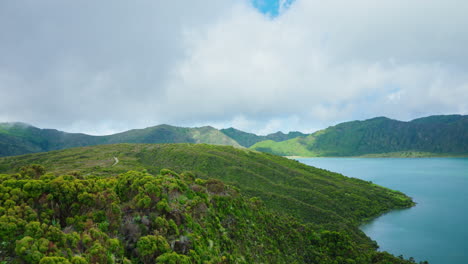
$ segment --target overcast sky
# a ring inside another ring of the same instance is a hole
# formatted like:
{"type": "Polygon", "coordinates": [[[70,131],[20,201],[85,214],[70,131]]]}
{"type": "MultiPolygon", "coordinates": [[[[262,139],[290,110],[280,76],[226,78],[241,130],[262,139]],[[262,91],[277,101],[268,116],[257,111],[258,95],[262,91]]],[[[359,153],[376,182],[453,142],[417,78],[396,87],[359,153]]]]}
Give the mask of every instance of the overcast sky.
{"type": "Polygon", "coordinates": [[[244,130],[263,134],[271,132],[296,130],[310,132],[344,121],[382,116],[403,120],[436,114],[468,114],[468,0],[298,0],[294,1],[242,0],[173,0],[169,1],[151,0],[85,0],[75,1],[53,0],[0,1],[0,122],[21,121],[43,128],[55,128],[66,131],[105,134],[164,123],[185,126],[211,125],[220,128],[232,126],[244,130]]]}

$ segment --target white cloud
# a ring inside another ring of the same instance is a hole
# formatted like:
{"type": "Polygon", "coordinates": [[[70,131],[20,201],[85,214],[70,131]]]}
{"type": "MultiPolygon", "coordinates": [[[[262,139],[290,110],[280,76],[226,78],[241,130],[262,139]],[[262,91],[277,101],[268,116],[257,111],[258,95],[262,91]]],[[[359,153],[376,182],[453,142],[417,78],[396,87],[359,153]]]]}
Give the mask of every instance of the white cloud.
{"type": "Polygon", "coordinates": [[[240,112],[245,116],[256,117],[263,122],[265,129],[273,131],[278,126],[277,117],[287,115],[298,117],[303,124],[296,127],[303,129],[327,120],[331,123],[342,120],[386,115],[395,118],[409,118],[433,114],[458,112],[467,106],[462,94],[467,92],[468,76],[463,72],[466,62],[458,57],[468,58],[464,47],[452,43],[468,43],[466,34],[456,34],[460,27],[468,26],[468,22],[456,1],[443,2],[439,1],[378,1],[296,1],[289,11],[282,16],[272,21],[246,8],[239,7],[218,23],[204,28],[196,28],[186,35],[186,49],[191,51],[187,57],[179,63],[169,85],[172,105],[182,105],[188,108],[173,113],[175,117],[197,115],[201,118],[235,115],[240,112]],[[455,19],[459,24],[455,26],[449,19],[455,19]]]}
{"type": "Polygon", "coordinates": [[[394,118],[408,119],[431,114],[456,113],[467,114],[468,70],[468,20],[465,14],[468,2],[453,0],[374,1],[370,0],[339,1],[297,0],[278,17],[273,19],[260,14],[245,1],[223,1],[207,0],[199,2],[173,1],[169,2],[125,1],[75,3],[73,7],[50,0],[40,2],[20,1],[0,7],[0,30],[7,33],[0,36],[0,91],[2,119],[24,121],[43,126],[52,126],[70,130],[103,133],[156,124],[233,126],[241,129],[263,133],[292,130],[308,131],[341,121],[385,115],[394,118]]]}

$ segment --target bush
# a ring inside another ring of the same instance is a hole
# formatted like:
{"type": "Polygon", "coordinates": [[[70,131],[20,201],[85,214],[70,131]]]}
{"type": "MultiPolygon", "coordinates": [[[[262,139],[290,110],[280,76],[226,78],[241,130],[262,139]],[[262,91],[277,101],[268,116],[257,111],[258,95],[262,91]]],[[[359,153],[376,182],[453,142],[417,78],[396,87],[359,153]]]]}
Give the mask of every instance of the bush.
{"type": "Polygon", "coordinates": [[[172,253],[166,253],[160,256],[156,259],[156,263],[173,264],[190,264],[191,262],[190,258],[187,256],[178,254],[174,252],[170,252],[172,253]]]}

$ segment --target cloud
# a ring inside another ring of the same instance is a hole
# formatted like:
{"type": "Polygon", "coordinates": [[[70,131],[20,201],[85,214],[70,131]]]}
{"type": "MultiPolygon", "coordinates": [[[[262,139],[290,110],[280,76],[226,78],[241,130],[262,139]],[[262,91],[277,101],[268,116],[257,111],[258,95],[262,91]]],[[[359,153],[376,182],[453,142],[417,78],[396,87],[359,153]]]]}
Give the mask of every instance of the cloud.
{"type": "Polygon", "coordinates": [[[125,129],[136,126],[156,124],[164,113],[154,113],[152,105],[160,103],[165,91],[163,84],[169,76],[170,70],[178,59],[184,56],[185,52],[181,46],[183,28],[188,27],[196,27],[216,22],[224,12],[228,12],[233,2],[229,1],[204,0],[202,4],[178,0],[168,2],[139,0],[130,2],[121,0],[113,1],[78,1],[72,3],[54,0],[35,1],[21,0],[12,2],[1,2],[0,7],[0,67],[0,111],[5,121],[21,120],[42,126],[47,126],[101,133],[101,131],[92,131],[102,123],[113,124],[107,130],[125,129]]]}
{"type": "Polygon", "coordinates": [[[235,126],[250,131],[266,133],[276,130],[298,130],[309,131],[342,121],[385,115],[393,118],[408,119],[433,114],[456,113],[467,114],[468,70],[468,20],[464,12],[468,7],[468,2],[453,0],[375,1],[369,0],[337,1],[296,0],[285,9],[275,19],[261,14],[246,1],[142,1],[80,1],[72,4],[50,1],[25,1],[0,3],[0,46],[0,118],[6,121],[22,121],[69,130],[102,134],[132,128],[157,124],[235,126]]]}
{"type": "Polygon", "coordinates": [[[461,43],[468,43],[466,34],[459,32],[461,28],[466,28],[468,22],[456,1],[443,2],[437,1],[380,1],[377,6],[376,1],[296,1],[286,13],[273,21],[247,9],[239,8],[217,24],[195,29],[187,35],[185,45],[192,52],[176,68],[176,72],[169,85],[174,105],[183,105],[195,110],[173,112],[176,118],[193,114],[205,119],[240,114],[257,120],[265,127],[270,127],[269,122],[275,123],[278,116],[298,116],[303,124],[297,127],[305,130],[313,124],[385,115],[395,118],[409,119],[423,115],[446,113],[464,113],[467,105],[462,94],[467,92],[468,79],[464,72],[467,54],[461,43]],[[395,91],[399,91],[397,100],[388,100],[389,96],[395,98],[395,91]]]}

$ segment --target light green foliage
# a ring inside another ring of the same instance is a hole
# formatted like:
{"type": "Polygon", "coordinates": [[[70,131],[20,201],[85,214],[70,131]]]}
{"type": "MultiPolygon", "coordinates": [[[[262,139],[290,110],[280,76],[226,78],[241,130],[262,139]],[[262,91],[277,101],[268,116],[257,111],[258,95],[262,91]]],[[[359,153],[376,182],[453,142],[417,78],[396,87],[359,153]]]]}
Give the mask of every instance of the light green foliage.
{"type": "Polygon", "coordinates": [[[175,253],[176,252],[172,252],[168,253],[165,253],[156,258],[156,263],[167,264],[188,264],[192,263],[191,259],[187,256],[175,253]]]}
{"type": "Polygon", "coordinates": [[[161,200],[157,203],[156,208],[161,211],[168,212],[170,211],[170,208],[168,203],[166,199],[163,199],[161,200]]]}
{"type": "Polygon", "coordinates": [[[152,263],[155,258],[160,255],[169,252],[171,249],[168,243],[164,237],[160,235],[147,235],[149,236],[144,236],[139,239],[137,244],[137,248],[139,256],[148,263],[152,263]]]}
{"type": "MultiPolygon", "coordinates": [[[[40,260],[39,264],[70,264],[70,260],[69,262],[66,258],[60,257],[45,257],[40,260]]],[[[76,263],[71,263],[74,264],[76,263]]]]}
{"type": "Polygon", "coordinates": [[[49,240],[44,238],[36,239],[25,235],[22,239],[16,241],[15,254],[23,260],[28,263],[36,263],[40,261],[43,257],[45,253],[49,250],[49,240]]]}
{"type": "Polygon", "coordinates": [[[170,229],[168,230],[170,230],[170,234],[177,236],[179,235],[179,232],[177,224],[175,223],[173,219],[170,219],[168,223],[170,229]]]}
{"type": "Polygon", "coordinates": [[[25,230],[24,235],[27,236],[38,239],[38,238],[42,237],[44,232],[43,230],[46,229],[45,226],[41,226],[41,223],[39,222],[30,222],[25,226],[25,230]]]}
{"type": "Polygon", "coordinates": [[[80,256],[75,256],[71,258],[71,263],[74,264],[88,264],[88,261],[84,258],[80,256]]]}

